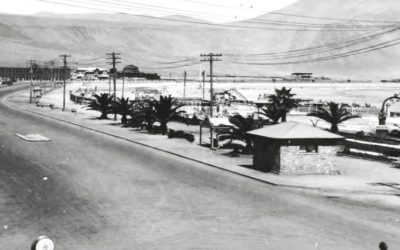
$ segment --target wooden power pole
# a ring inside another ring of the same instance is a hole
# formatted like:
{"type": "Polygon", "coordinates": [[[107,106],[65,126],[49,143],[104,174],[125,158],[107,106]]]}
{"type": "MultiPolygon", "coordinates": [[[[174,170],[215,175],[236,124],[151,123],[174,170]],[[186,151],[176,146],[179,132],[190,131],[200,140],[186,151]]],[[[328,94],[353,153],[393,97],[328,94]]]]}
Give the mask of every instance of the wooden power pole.
{"type": "Polygon", "coordinates": [[[30,67],[29,74],[30,72],[30,92],[29,103],[32,103],[33,97],[33,75],[34,71],[33,73],[33,68],[36,63],[36,61],[34,60],[30,60],[28,63],[30,67]]]}
{"type": "Polygon", "coordinates": [[[186,98],[186,85],[187,73],[188,72],[184,71],[184,89],[183,98],[186,98]]]}
{"type": "Polygon", "coordinates": [[[205,71],[202,71],[202,82],[203,86],[202,86],[203,88],[202,97],[203,102],[205,98],[205,71]]]}
{"type": "Polygon", "coordinates": [[[59,57],[62,59],[63,63],[63,106],[62,111],[65,111],[66,105],[66,80],[67,64],[67,58],[71,56],[70,55],[64,54],[59,57]]]}
{"type": "Polygon", "coordinates": [[[208,62],[209,62],[210,66],[210,117],[213,117],[213,107],[214,99],[213,80],[213,63],[217,61],[223,61],[219,58],[223,55],[222,54],[218,54],[211,53],[207,54],[201,54],[200,56],[202,57],[201,61],[208,62]]]}
{"type": "MultiPolygon", "coordinates": [[[[120,57],[121,53],[117,53],[113,52],[111,53],[107,53],[108,58],[107,59],[112,61],[108,63],[112,65],[113,81],[114,88],[114,92],[113,99],[115,103],[116,101],[116,85],[117,75],[116,64],[121,63],[120,61],[116,61],[122,58],[120,57]]],[[[114,114],[114,120],[117,120],[117,115],[115,111],[114,114]]]]}

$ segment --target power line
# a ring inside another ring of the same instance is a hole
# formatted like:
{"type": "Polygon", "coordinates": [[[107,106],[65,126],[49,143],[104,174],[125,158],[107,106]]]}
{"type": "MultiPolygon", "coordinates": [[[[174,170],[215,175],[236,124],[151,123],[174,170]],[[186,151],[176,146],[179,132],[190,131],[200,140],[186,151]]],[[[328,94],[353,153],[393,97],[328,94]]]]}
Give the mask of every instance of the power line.
{"type": "MultiPolygon", "coordinates": [[[[111,6],[115,8],[120,8],[116,6],[120,6],[126,8],[131,5],[132,7],[156,11],[164,13],[167,12],[177,14],[175,13],[193,14],[211,16],[214,18],[220,18],[224,19],[228,18],[232,18],[231,16],[210,14],[206,12],[192,11],[173,8],[169,8],[164,6],[154,5],[122,0],[118,2],[114,0],[99,0],[95,1],[91,0],[83,0],[90,3],[96,2],[97,5],[98,2],[105,3],[104,5],[108,7],[111,6]],[[126,3],[122,5],[120,2],[126,3]],[[144,6],[146,7],[139,7],[144,6]]],[[[368,26],[360,24],[344,24],[330,23],[326,24],[314,23],[308,23],[290,22],[275,20],[269,20],[256,18],[245,21],[247,22],[267,24],[274,25],[287,26],[291,26],[307,28],[327,28],[326,26],[333,28],[341,29],[348,28],[352,29],[359,28],[370,28],[377,29],[383,27],[383,25],[373,25],[375,26],[368,25],[368,26]]],[[[70,0],[80,3],[82,3],[82,0],[74,0],[70,0]]],[[[131,10],[131,8],[127,8],[131,10]]]]}
{"type": "MultiPolygon", "coordinates": [[[[319,29],[302,28],[298,29],[288,28],[266,27],[258,26],[252,26],[232,24],[225,24],[211,23],[203,21],[188,20],[184,20],[173,18],[165,17],[161,17],[145,16],[141,15],[141,17],[149,19],[170,21],[182,23],[187,23],[214,27],[225,28],[251,29],[262,30],[275,30],[292,31],[301,32],[299,31],[307,32],[316,31],[331,32],[344,31],[344,28],[327,29],[322,27],[319,29]]],[[[49,0],[36,0],[38,1],[55,4],[60,5],[69,6],[86,9],[94,10],[104,12],[113,13],[117,13],[125,15],[135,16],[135,15],[124,12],[111,11],[107,9],[84,6],[78,4],[64,3],[57,2],[49,0]]],[[[358,28],[358,30],[363,30],[357,27],[350,27],[349,31],[353,31],[358,28]]],[[[369,29],[366,27],[362,29],[369,29]]],[[[78,0],[73,0],[76,1],[78,0]]],[[[377,27],[372,27],[375,28],[377,27]]]]}
{"type": "Polygon", "coordinates": [[[354,50],[343,53],[337,54],[321,57],[303,60],[294,61],[278,62],[256,63],[243,62],[239,62],[233,61],[232,63],[236,64],[247,65],[278,65],[297,64],[314,62],[325,61],[336,59],[343,58],[355,55],[363,54],[369,52],[379,50],[386,48],[392,47],[400,44],[399,39],[400,41],[400,38],[395,39],[370,46],[354,50]]]}
{"type": "Polygon", "coordinates": [[[181,68],[197,65],[203,63],[201,62],[194,62],[194,63],[179,65],[174,66],[160,67],[142,67],[142,69],[152,70],[169,69],[181,68]]]}
{"type": "MultiPolygon", "coordinates": [[[[178,9],[170,8],[162,6],[152,5],[126,1],[121,0],[120,2],[124,2],[129,4],[122,4],[113,0],[109,1],[103,0],[96,1],[97,5],[99,1],[101,5],[109,7],[118,8],[122,7],[126,9],[136,10],[128,7],[133,5],[136,9],[139,8],[143,9],[151,10],[163,13],[167,12],[175,14],[193,14],[211,16],[214,18],[224,19],[231,18],[231,16],[210,14],[205,12],[193,11],[178,9]],[[150,6],[148,7],[137,7],[140,6],[150,6]]],[[[345,25],[336,23],[324,24],[289,22],[273,20],[260,19],[256,18],[245,21],[252,23],[263,23],[261,24],[284,26],[305,28],[309,29],[314,28],[322,28],[327,29],[329,26],[330,30],[334,28],[339,30],[346,29],[372,29],[378,29],[383,27],[383,25],[366,26],[366,25],[345,24],[345,25]]],[[[79,3],[83,3],[82,1],[93,3],[93,0],[71,0],[79,3]]]]}
{"type": "Polygon", "coordinates": [[[325,45],[311,47],[295,50],[286,51],[273,53],[247,54],[226,54],[227,56],[238,57],[257,57],[251,60],[260,60],[273,59],[280,58],[280,59],[297,57],[323,53],[327,52],[341,49],[353,46],[372,41],[382,37],[399,31],[400,27],[398,27],[385,31],[368,35],[367,36],[363,35],[356,37],[352,37],[348,39],[338,42],[325,44],[325,45]]]}
{"type": "Polygon", "coordinates": [[[370,41],[375,40],[377,39],[368,39],[366,40],[357,42],[349,43],[337,46],[327,47],[325,49],[321,49],[307,52],[308,53],[301,53],[277,55],[266,58],[254,58],[250,60],[256,61],[271,60],[282,59],[286,59],[304,57],[314,55],[321,54],[334,51],[342,50],[351,47],[358,46],[362,43],[370,42],[370,41]]]}
{"type": "Polygon", "coordinates": [[[321,20],[325,20],[340,21],[352,22],[356,21],[359,22],[378,23],[382,23],[391,24],[399,22],[400,21],[379,21],[360,19],[349,19],[337,18],[319,17],[303,15],[293,14],[289,13],[277,12],[271,12],[268,14],[274,15],[287,16],[304,18],[321,20]]]}
{"type": "Polygon", "coordinates": [[[238,7],[225,5],[221,4],[213,3],[208,3],[200,1],[192,0],[179,0],[184,2],[188,2],[204,5],[218,7],[228,9],[232,9],[244,11],[250,11],[249,9],[245,9],[238,7]]]}
{"type": "Polygon", "coordinates": [[[194,11],[175,9],[153,5],[146,4],[133,2],[120,1],[118,2],[102,0],[90,1],[92,0],[69,0],[71,1],[84,4],[89,4],[96,3],[96,5],[101,5],[106,7],[110,7],[118,9],[119,8],[123,8],[126,10],[147,10],[154,11],[156,12],[165,14],[166,13],[178,15],[186,14],[191,15],[195,14],[195,15],[209,18],[211,17],[221,19],[233,18],[230,16],[216,16],[212,14],[204,12],[194,11]],[[121,2],[126,2],[124,3],[119,3],[121,2]]]}

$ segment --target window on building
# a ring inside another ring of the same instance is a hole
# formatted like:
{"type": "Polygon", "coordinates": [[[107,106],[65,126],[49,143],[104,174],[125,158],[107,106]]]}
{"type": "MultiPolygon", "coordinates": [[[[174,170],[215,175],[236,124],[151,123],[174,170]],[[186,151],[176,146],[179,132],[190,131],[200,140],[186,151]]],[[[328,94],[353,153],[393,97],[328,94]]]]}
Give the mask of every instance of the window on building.
{"type": "Polygon", "coordinates": [[[303,153],[318,153],[318,146],[314,144],[309,144],[305,145],[301,145],[300,148],[300,152],[303,153]]]}

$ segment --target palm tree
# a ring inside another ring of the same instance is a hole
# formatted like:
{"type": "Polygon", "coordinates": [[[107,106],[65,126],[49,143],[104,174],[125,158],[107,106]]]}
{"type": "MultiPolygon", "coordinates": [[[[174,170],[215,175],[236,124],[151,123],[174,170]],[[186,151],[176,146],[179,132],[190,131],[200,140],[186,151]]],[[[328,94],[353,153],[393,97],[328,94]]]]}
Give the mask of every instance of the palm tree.
{"type": "Polygon", "coordinates": [[[117,99],[113,104],[113,108],[116,113],[121,115],[122,116],[121,121],[122,124],[126,124],[127,122],[127,116],[130,112],[134,104],[134,102],[130,101],[129,98],[125,98],[123,97],[121,98],[117,98],[117,99]]]}
{"type": "Polygon", "coordinates": [[[100,95],[96,94],[92,94],[95,99],[91,101],[88,105],[89,110],[93,110],[100,111],[101,113],[101,117],[100,115],[99,119],[108,119],[107,114],[112,112],[113,95],[110,95],[106,93],[101,93],[100,95]]]}
{"type": "Polygon", "coordinates": [[[265,108],[261,108],[261,111],[256,113],[264,116],[268,118],[272,121],[273,124],[277,124],[281,118],[282,116],[282,111],[279,106],[278,104],[274,103],[264,105],[266,106],[265,108]]]}
{"type": "Polygon", "coordinates": [[[146,129],[149,131],[153,129],[153,125],[156,120],[155,112],[154,108],[153,101],[149,100],[145,100],[143,101],[137,102],[135,106],[130,110],[130,114],[131,118],[129,121],[129,125],[135,127],[140,127],[143,123],[146,125],[146,129]]]}
{"type": "Polygon", "coordinates": [[[276,105],[277,106],[273,108],[276,108],[281,113],[280,116],[282,122],[286,122],[287,117],[287,113],[289,113],[291,109],[298,107],[299,103],[299,101],[293,98],[296,95],[291,93],[291,89],[287,89],[284,87],[281,89],[275,89],[275,94],[269,96],[270,101],[272,105],[276,105]]]}
{"type": "Polygon", "coordinates": [[[153,102],[153,106],[155,111],[155,115],[157,119],[160,123],[160,128],[163,135],[165,135],[168,131],[167,123],[175,116],[179,113],[177,110],[184,105],[178,104],[178,100],[169,96],[160,96],[160,100],[154,100],[153,102]]]}
{"type": "Polygon", "coordinates": [[[318,107],[318,110],[307,115],[316,117],[326,121],[331,124],[331,129],[330,127],[331,132],[337,133],[339,131],[338,128],[338,124],[339,124],[345,121],[355,118],[359,118],[361,116],[356,115],[352,115],[351,113],[347,111],[344,104],[339,104],[334,102],[330,102],[327,104],[327,108],[323,107],[318,107]]]}
{"type": "Polygon", "coordinates": [[[232,137],[234,139],[238,139],[243,140],[246,144],[245,148],[243,149],[243,153],[247,154],[252,152],[253,147],[252,142],[251,136],[246,133],[248,132],[261,127],[254,118],[254,116],[250,116],[246,118],[240,115],[236,115],[234,116],[229,118],[229,120],[232,124],[236,126],[236,127],[233,132],[232,137]]]}

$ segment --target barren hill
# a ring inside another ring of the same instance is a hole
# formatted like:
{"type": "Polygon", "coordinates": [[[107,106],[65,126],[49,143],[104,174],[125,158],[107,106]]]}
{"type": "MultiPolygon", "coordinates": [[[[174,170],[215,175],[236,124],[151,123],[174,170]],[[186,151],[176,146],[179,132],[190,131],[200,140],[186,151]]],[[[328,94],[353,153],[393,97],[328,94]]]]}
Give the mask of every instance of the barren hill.
{"type": "MultiPolygon", "coordinates": [[[[227,24],[231,27],[218,26],[198,23],[203,21],[186,17],[174,16],[167,19],[182,20],[179,22],[143,16],[131,16],[119,14],[111,15],[102,14],[80,15],[63,15],[41,14],[33,16],[4,15],[0,16],[0,65],[24,64],[28,60],[48,61],[57,58],[60,53],[67,53],[72,55],[71,61],[78,62],[82,65],[94,65],[105,66],[105,60],[100,58],[110,51],[121,52],[124,64],[135,64],[141,68],[166,74],[170,73],[181,74],[184,68],[168,68],[171,64],[164,63],[171,61],[182,61],[188,58],[199,58],[199,54],[213,51],[225,54],[240,53],[272,53],[317,46],[341,41],[367,31],[360,30],[324,32],[320,31],[296,32],[264,29],[269,26],[258,20],[277,20],[289,22],[316,23],[355,23],[336,20],[313,19],[269,14],[260,17],[256,20],[227,24]],[[167,69],[152,69],[162,67],[167,69]]],[[[294,71],[305,71],[328,76],[359,77],[363,78],[376,77],[387,78],[400,76],[398,72],[400,47],[395,47],[330,61],[289,65],[242,65],[230,63],[237,58],[225,56],[222,61],[216,65],[217,74],[256,75],[272,75],[287,74],[294,71]]],[[[325,1],[315,0],[301,0],[279,12],[299,15],[347,19],[386,21],[395,21],[400,11],[400,4],[393,0],[360,0],[356,1],[336,0],[325,1]]],[[[383,37],[370,42],[363,43],[363,47],[398,37],[400,34],[394,33],[389,37],[383,37]]],[[[197,75],[199,70],[207,69],[206,65],[196,65],[186,68],[190,74],[197,75]]],[[[343,53],[343,50],[334,50],[326,54],[314,54],[312,57],[343,53]]],[[[359,24],[369,24],[369,22],[355,22],[359,24]]],[[[262,63],[270,61],[257,60],[262,63]]]]}

